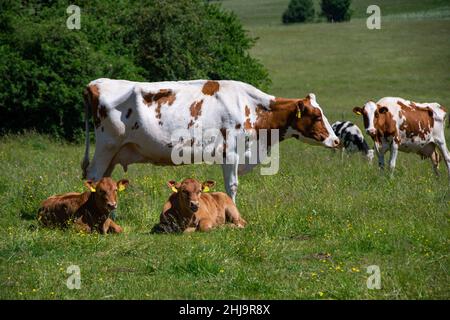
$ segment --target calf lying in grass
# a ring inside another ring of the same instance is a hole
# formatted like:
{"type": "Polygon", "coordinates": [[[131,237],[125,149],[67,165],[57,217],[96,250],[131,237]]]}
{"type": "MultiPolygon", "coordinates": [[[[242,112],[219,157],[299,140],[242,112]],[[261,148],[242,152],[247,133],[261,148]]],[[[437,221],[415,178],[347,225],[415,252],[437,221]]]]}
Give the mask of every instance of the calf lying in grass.
{"type": "Polygon", "coordinates": [[[186,179],[179,183],[172,181],[167,182],[169,187],[173,192],[164,206],[160,218],[160,223],[154,226],[152,232],[156,233],[204,231],[208,231],[217,226],[230,222],[237,227],[242,228],[246,225],[246,221],[242,219],[236,206],[232,200],[227,194],[220,192],[206,193],[215,185],[215,181],[206,181],[201,183],[194,179],[186,179]]]}
{"type": "Polygon", "coordinates": [[[110,212],[117,208],[117,192],[125,189],[128,184],[128,180],[122,179],[116,183],[110,178],[103,178],[96,183],[91,180],[86,181],[85,184],[88,187],[89,191],[82,193],[75,193],[75,192],[52,196],[42,202],[41,207],[38,212],[38,220],[45,226],[54,226],[64,228],[73,223],[76,229],[88,232],[96,231],[103,234],[110,232],[119,233],[123,231],[121,227],[114,222],[109,216],[110,212]]]}

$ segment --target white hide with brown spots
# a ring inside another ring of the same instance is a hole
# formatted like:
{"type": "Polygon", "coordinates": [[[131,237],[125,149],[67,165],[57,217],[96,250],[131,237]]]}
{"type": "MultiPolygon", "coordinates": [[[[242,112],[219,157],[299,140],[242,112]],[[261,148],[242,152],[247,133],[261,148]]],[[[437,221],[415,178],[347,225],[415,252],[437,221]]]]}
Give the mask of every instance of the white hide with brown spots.
{"type": "MultiPolygon", "coordinates": [[[[96,139],[96,148],[93,160],[90,164],[88,156],[89,146],[87,139],[85,159],[83,165],[84,173],[87,178],[96,179],[111,175],[115,165],[120,163],[126,171],[128,164],[148,162],[163,165],[174,165],[171,157],[173,145],[171,138],[172,133],[178,130],[204,130],[213,129],[240,133],[251,134],[261,108],[267,111],[275,100],[274,96],[265,93],[246,83],[225,80],[217,81],[198,80],[190,81],[148,83],[106,79],[97,79],[89,84],[91,95],[85,93],[85,99],[94,111],[94,120],[97,119],[95,131],[96,139]],[[97,101],[91,92],[98,93],[98,106],[92,106],[92,102],[97,101]],[[98,114],[101,108],[102,114],[98,114]]],[[[253,166],[239,165],[239,160],[232,137],[226,136],[227,159],[228,163],[222,165],[227,193],[235,200],[238,181],[238,168],[242,173],[253,166]]],[[[313,95],[308,100],[321,116],[316,121],[323,123],[322,136],[320,144],[334,148],[339,142],[313,95]]],[[[302,135],[294,130],[288,131],[302,139],[302,135]]],[[[192,144],[204,145],[205,141],[191,141],[192,144]]],[[[305,138],[307,142],[314,140],[305,138]]],[[[88,121],[86,130],[88,135],[88,121]]]]}
{"type": "Polygon", "coordinates": [[[371,136],[374,140],[380,167],[384,168],[384,154],[389,150],[391,155],[389,165],[392,170],[395,168],[398,151],[416,153],[425,158],[430,158],[432,162],[434,171],[438,174],[438,166],[440,157],[437,150],[439,150],[446,163],[450,177],[450,154],[447,148],[444,133],[446,112],[440,104],[436,103],[420,103],[414,102],[397,97],[385,97],[375,103],[371,101],[367,102],[362,108],[355,108],[353,112],[363,115],[366,132],[371,136]],[[382,117],[388,117],[392,123],[390,132],[386,134],[386,128],[380,127],[378,120],[382,117]]]}

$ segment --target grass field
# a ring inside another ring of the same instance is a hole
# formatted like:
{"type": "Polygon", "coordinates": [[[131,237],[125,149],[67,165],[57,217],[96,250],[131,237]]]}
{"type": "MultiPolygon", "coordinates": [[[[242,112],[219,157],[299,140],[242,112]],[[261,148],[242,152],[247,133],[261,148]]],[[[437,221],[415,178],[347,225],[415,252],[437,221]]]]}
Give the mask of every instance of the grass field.
{"type": "MultiPolygon", "coordinates": [[[[179,299],[425,299],[450,298],[449,249],[450,242],[449,231],[450,196],[447,175],[441,163],[441,178],[433,177],[430,163],[414,155],[400,153],[394,180],[382,174],[357,156],[344,159],[330,151],[291,140],[281,143],[280,172],[273,176],[261,176],[258,169],[241,178],[237,203],[243,216],[249,223],[245,230],[222,228],[206,234],[172,235],[150,235],[149,230],[157,220],[163,203],[170,194],[165,181],[187,177],[218,180],[217,190],[224,191],[221,167],[204,165],[177,167],[158,167],[150,165],[133,165],[125,175],[119,167],[114,173],[115,178],[128,177],[132,185],[119,196],[118,223],[125,228],[125,234],[102,236],[36,228],[35,213],[41,200],[52,194],[83,189],[79,167],[84,148],[82,144],[66,144],[35,133],[0,138],[0,160],[3,167],[0,180],[0,299],[179,299]],[[66,267],[77,264],[81,270],[81,290],[68,290],[66,267]],[[366,267],[377,264],[381,271],[381,290],[368,290],[366,267]]],[[[367,0],[355,1],[355,18],[350,23],[336,24],[315,23],[304,25],[282,26],[279,20],[288,0],[223,0],[224,6],[237,12],[250,34],[260,38],[252,52],[269,69],[273,84],[270,93],[287,97],[303,97],[309,92],[315,92],[330,121],[348,119],[362,125],[362,120],[351,113],[352,107],[371,99],[394,95],[421,101],[437,101],[450,106],[450,24],[447,1],[378,1],[383,11],[392,17],[382,21],[382,30],[366,30],[364,15],[367,0]]]]}

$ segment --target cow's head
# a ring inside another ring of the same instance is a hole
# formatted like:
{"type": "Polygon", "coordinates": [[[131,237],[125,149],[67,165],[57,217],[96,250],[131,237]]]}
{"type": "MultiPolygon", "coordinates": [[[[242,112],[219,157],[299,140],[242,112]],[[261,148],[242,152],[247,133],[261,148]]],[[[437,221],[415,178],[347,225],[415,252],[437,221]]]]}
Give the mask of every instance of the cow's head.
{"type": "Polygon", "coordinates": [[[193,213],[197,212],[200,207],[200,199],[203,192],[207,192],[215,186],[215,181],[208,180],[202,183],[194,179],[188,178],[179,183],[173,180],[168,181],[167,184],[170,189],[178,194],[178,198],[180,206],[183,210],[187,210],[193,213]]]}
{"type": "Polygon", "coordinates": [[[388,112],[388,108],[386,107],[379,106],[372,101],[368,101],[363,107],[357,107],[353,108],[353,112],[358,115],[362,115],[365,129],[367,133],[373,138],[374,138],[377,132],[376,126],[380,125],[380,122],[384,122],[384,118],[386,117],[382,116],[388,112]],[[381,119],[380,117],[381,114],[381,119]]]}
{"type": "Polygon", "coordinates": [[[118,191],[124,190],[128,185],[129,181],[125,179],[116,182],[112,179],[108,177],[105,177],[96,182],[92,180],[87,180],[85,183],[86,187],[93,193],[96,207],[103,212],[107,212],[108,213],[117,208],[118,197],[117,196],[118,191]]]}
{"type": "Polygon", "coordinates": [[[320,144],[330,148],[335,148],[339,146],[340,142],[339,138],[335,134],[332,128],[318,103],[317,103],[315,95],[311,93],[304,99],[300,99],[297,104],[296,116],[292,126],[295,132],[292,135],[307,143],[316,145],[320,144]]]}

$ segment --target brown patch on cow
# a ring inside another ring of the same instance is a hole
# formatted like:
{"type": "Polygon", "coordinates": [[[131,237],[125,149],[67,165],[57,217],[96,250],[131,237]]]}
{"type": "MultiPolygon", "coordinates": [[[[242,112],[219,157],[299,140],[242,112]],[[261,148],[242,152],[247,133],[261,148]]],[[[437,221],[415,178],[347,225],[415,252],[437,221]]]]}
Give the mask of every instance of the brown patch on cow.
{"type": "Polygon", "coordinates": [[[284,134],[290,126],[291,127],[298,131],[305,137],[319,141],[324,141],[329,135],[324,123],[322,119],[322,115],[319,109],[312,106],[309,96],[304,99],[294,99],[276,98],[270,102],[268,108],[260,104],[256,106],[256,120],[254,126],[255,130],[266,129],[280,129],[280,140],[284,139],[284,134]],[[296,115],[299,110],[302,116],[298,119],[296,115]]]}
{"type": "Polygon", "coordinates": [[[99,95],[100,95],[98,86],[94,84],[86,87],[83,93],[84,99],[85,104],[89,105],[91,107],[94,123],[95,128],[99,128],[101,121],[98,115],[99,99],[99,95]]]}
{"type": "Polygon", "coordinates": [[[192,117],[193,117],[196,121],[201,114],[202,110],[202,108],[203,100],[201,100],[197,102],[193,102],[190,107],[190,113],[192,117]]]}
{"type": "Polygon", "coordinates": [[[383,138],[387,139],[392,137],[394,141],[398,143],[401,141],[398,134],[396,122],[393,116],[389,110],[385,107],[377,105],[377,110],[375,111],[374,126],[376,130],[376,134],[373,138],[377,143],[381,143],[383,138]]]}
{"type": "Polygon", "coordinates": [[[246,104],[245,109],[245,117],[246,119],[244,123],[244,128],[245,130],[249,130],[253,128],[253,126],[252,125],[249,117],[251,112],[250,113],[250,109],[246,104]]]}
{"type": "MultiPolygon", "coordinates": [[[[169,107],[173,104],[176,99],[176,96],[171,89],[161,89],[156,93],[149,92],[144,94],[143,95],[144,103],[149,106],[156,102],[157,106],[155,110],[155,116],[157,119],[161,119],[161,106],[166,103],[169,107]]],[[[160,125],[162,125],[162,122],[159,122],[160,125]]]]}
{"type": "Polygon", "coordinates": [[[143,95],[144,103],[148,105],[150,105],[154,103],[158,103],[159,105],[163,104],[168,103],[168,105],[172,105],[175,100],[176,100],[176,96],[171,89],[161,89],[156,93],[149,92],[144,94],[143,95]]]}
{"type": "Polygon", "coordinates": [[[250,110],[248,106],[246,104],[245,109],[245,117],[247,117],[247,119],[250,115],[250,110]]]}
{"type": "Polygon", "coordinates": [[[238,123],[238,124],[235,125],[235,129],[239,129],[243,126],[242,125],[238,123]]]}
{"type": "Polygon", "coordinates": [[[139,123],[137,122],[135,122],[131,129],[133,130],[137,130],[139,127],[139,123]]]}
{"type": "Polygon", "coordinates": [[[129,108],[126,115],[126,119],[128,119],[132,113],[132,109],[130,108],[129,108]]]}
{"type": "Polygon", "coordinates": [[[99,110],[99,114],[101,118],[106,118],[107,116],[107,110],[105,106],[103,105],[101,105],[99,110]]]}
{"type": "Polygon", "coordinates": [[[248,117],[244,123],[244,129],[249,130],[253,128],[249,118],[248,117]]]}
{"type": "Polygon", "coordinates": [[[226,135],[227,129],[223,128],[221,128],[220,131],[224,139],[226,139],[226,135]]]}
{"type": "Polygon", "coordinates": [[[215,81],[208,81],[203,85],[202,89],[202,92],[203,94],[213,96],[215,93],[219,91],[220,87],[219,82],[215,81]]]}
{"type": "Polygon", "coordinates": [[[418,107],[415,103],[411,103],[411,105],[407,105],[399,101],[397,102],[401,109],[400,108],[401,117],[403,121],[398,130],[405,132],[406,137],[411,139],[416,136],[420,137],[421,139],[425,139],[431,133],[434,123],[433,112],[431,108],[427,107],[418,107]]]}
{"type": "Polygon", "coordinates": [[[157,108],[155,110],[155,116],[157,119],[161,119],[161,104],[158,104],[157,108]]]}

